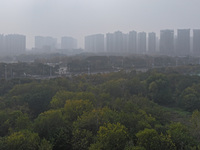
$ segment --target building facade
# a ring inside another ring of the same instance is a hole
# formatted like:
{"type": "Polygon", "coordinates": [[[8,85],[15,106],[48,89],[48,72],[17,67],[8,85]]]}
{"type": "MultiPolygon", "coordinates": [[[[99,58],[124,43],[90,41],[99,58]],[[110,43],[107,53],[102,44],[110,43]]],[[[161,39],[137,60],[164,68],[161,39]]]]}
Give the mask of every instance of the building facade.
{"type": "Polygon", "coordinates": [[[57,41],[57,39],[52,37],[46,36],[48,37],[39,36],[35,36],[35,48],[41,51],[42,52],[50,52],[56,49],[57,41]]]}
{"type": "Polygon", "coordinates": [[[174,55],[174,30],[161,30],[160,33],[160,53],[166,55],[174,55]]]}
{"type": "Polygon", "coordinates": [[[200,29],[194,29],[193,32],[193,54],[196,55],[200,55],[200,29]]]}
{"type": "Polygon", "coordinates": [[[122,52],[124,47],[123,42],[124,44],[123,38],[124,40],[123,35],[123,33],[121,31],[118,31],[114,32],[114,52],[117,53],[121,53],[122,52]]]}
{"type": "Polygon", "coordinates": [[[150,33],[148,33],[148,53],[150,53],[151,54],[156,52],[156,33],[152,32],[150,33]]]}
{"type": "Polygon", "coordinates": [[[106,36],[106,51],[109,52],[114,52],[114,34],[112,33],[107,33],[106,36]]]}
{"type": "Polygon", "coordinates": [[[61,49],[69,49],[67,50],[77,49],[77,39],[72,38],[74,37],[70,37],[64,36],[66,37],[62,37],[61,40],[61,49]]]}
{"type": "Polygon", "coordinates": [[[131,53],[137,53],[137,32],[135,31],[131,31],[129,32],[128,41],[128,52],[131,53]]]}
{"type": "Polygon", "coordinates": [[[139,32],[138,35],[138,48],[137,52],[140,54],[145,54],[146,52],[146,33],[144,32],[139,32]]]}
{"type": "Polygon", "coordinates": [[[90,35],[85,37],[85,50],[89,52],[104,52],[104,35],[102,34],[97,34],[93,35],[90,35]]]}
{"type": "Polygon", "coordinates": [[[176,55],[181,56],[185,56],[190,54],[190,29],[178,29],[177,32],[176,48],[176,55]]]}
{"type": "Polygon", "coordinates": [[[2,34],[0,34],[0,52],[1,54],[5,53],[4,46],[4,35],[2,34]]]}
{"type": "Polygon", "coordinates": [[[129,45],[128,47],[129,43],[129,34],[123,34],[123,47],[121,51],[123,53],[127,53],[129,50],[129,45]]]}
{"type": "Polygon", "coordinates": [[[4,38],[4,55],[8,55],[11,56],[15,55],[24,54],[26,51],[26,36],[17,34],[8,34],[10,35],[5,35],[4,38]]]}

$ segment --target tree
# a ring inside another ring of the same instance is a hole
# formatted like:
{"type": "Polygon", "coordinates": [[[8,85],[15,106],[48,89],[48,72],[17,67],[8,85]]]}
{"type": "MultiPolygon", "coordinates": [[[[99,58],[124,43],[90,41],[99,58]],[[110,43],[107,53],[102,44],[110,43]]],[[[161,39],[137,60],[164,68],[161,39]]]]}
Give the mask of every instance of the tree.
{"type": "Polygon", "coordinates": [[[97,106],[99,107],[103,107],[111,105],[111,98],[110,94],[106,93],[99,93],[97,99],[97,106]]]}
{"type": "Polygon", "coordinates": [[[169,129],[167,131],[168,134],[171,138],[173,142],[178,150],[187,149],[188,149],[190,148],[188,147],[195,146],[195,141],[194,139],[189,132],[189,129],[188,131],[187,127],[180,123],[173,123],[169,125],[169,129]]]}
{"type": "Polygon", "coordinates": [[[39,149],[40,150],[52,150],[53,149],[53,145],[48,141],[45,139],[43,139],[40,144],[39,149]]]}
{"type": "Polygon", "coordinates": [[[23,114],[21,111],[17,110],[16,111],[10,110],[5,110],[0,112],[0,136],[4,136],[9,134],[10,133],[22,130],[29,129],[30,129],[31,125],[32,125],[30,120],[27,114],[23,114]]]}
{"type": "Polygon", "coordinates": [[[102,149],[117,150],[121,150],[125,148],[126,143],[128,140],[128,135],[127,128],[119,123],[113,124],[109,123],[102,126],[100,126],[97,137],[97,142],[91,145],[91,148],[90,146],[89,150],[102,149]]]}
{"type": "Polygon", "coordinates": [[[4,145],[3,143],[3,145],[6,150],[38,150],[40,143],[40,139],[37,133],[34,133],[27,130],[25,130],[23,131],[15,132],[10,135],[11,136],[5,137],[4,145]]]}
{"type": "Polygon", "coordinates": [[[136,135],[136,136],[138,139],[137,143],[138,145],[143,147],[147,150],[156,150],[160,149],[165,150],[175,150],[175,146],[169,136],[166,136],[162,134],[160,136],[155,129],[146,129],[148,128],[144,129],[143,131],[139,131],[136,135]]]}
{"type": "Polygon", "coordinates": [[[75,121],[75,120],[85,112],[91,111],[93,108],[93,107],[92,103],[88,100],[67,100],[64,107],[64,114],[65,112],[64,116],[67,117],[65,118],[71,122],[75,121]]]}
{"type": "Polygon", "coordinates": [[[142,131],[139,131],[136,135],[136,136],[138,139],[137,144],[140,146],[142,146],[146,148],[146,150],[156,150],[160,149],[159,146],[159,136],[156,130],[152,129],[147,129],[147,128],[142,131]]]}
{"type": "Polygon", "coordinates": [[[141,82],[138,78],[134,78],[130,80],[127,80],[127,84],[126,82],[127,86],[128,89],[130,94],[132,95],[147,94],[145,93],[146,91],[145,85],[141,83],[141,82]]]}
{"type": "Polygon", "coordinates": [[[51,134],[52,136],[53,134],[57,128],[63,127],[65,124],[62,114],[61,110],[51,110],[47,111],[43,113],[42,113],[35,119],[34,124],[34,128],[37,133],[39,133],[40,136],[44,138],[48,138],[47,139],[51,138],[51,134]]]}
{"type": "Polygon", "coordinates": [[[37,89],[35,89],[36,91],[27,97],[28,104],[30,109],[31,110],[33,115],[36,116],[37,116],[42,112],[46,111],[48,109],[50,101],[51,101],[51,99],[56,92],[56,88],[55,90],[54,87],[47,86],[43,85],[42,85],[35,87],[37,89]]]}
{"type": "Polygon", "coordinates": [[[74,97],[74,93],[73,92],[63,91],[58,91],[53,97],[50,103],[50,107],[54,109],[60,108],[64,107],[66,100],[72,99],[74,97]]]}
{"type": "Polygon", "coordinates": [[[192,115],[191,119],[192,127],[193,135],[198,139],[196,140],[200,141],[200,112],[197,110],[193,112],[192,115]]]}
{"type": "Polygon", "coordinates": [[[147,84],[149,92],[150,99],[157,103],[162,105],[166,105],[172,103],[172,95],[170,89],[169,82],[167,78],[168,77],[162,74],[156,74],[154,75],[153,75],[147,79],[147,84]]]}
{"type": "Polygon", "coordinates": [[[115,80],[111,80],[103,84],[104,89],[105,91],[105,93],[109,93],[111,96],[115,98],[120,97],[124,97],[124,96],[126,93],[125,88],[126,90],[125,85],[126,80],[122,78],[115,80]]]}
{"type": "Polygon", "coordinates": [[[45,111],[48,109],[49,105],[50,102],[53,96],[57,91],[60,88],[55,86],[53,86],[52,87],[51,82],[47,83],[43,82],[43,83],[32,82],[34,83],[29,83],[20,85],[16,85],[13,89],[9,91],[7,98],[7,103],[12,109],[12,107],[15,108],[18,106],[25,106],[27,105],[30,110],[29,114],[30,113],[31,113],[33,117],[37,117],[40,113],[45,111]]]}
{"type": "Polygon", "coordinates": [[[62,150],[63,149],[67,149],[71,148],[71,127],[69,122],[65,121],[61,110],[50,110],[43,113],[42,113],[35,119],[34,124],[34,129],[40,136],[41,137],[46,139],[50,141],[53,145],[53,149],[58,149],[62,150]]]}
{"type": "Polygon", "coordinates": [[[88,150],[88,146],[89,147],[92,142],[93,144],[94,138],[94,136],[91,131],[84,129],[79,129],[75,128],[73,132],[72,143],[73,150],[88,150]]]}
{"type": "Polygon", "coordinates": [[[99,127],[104,125],[106,123],[117,123],[118,113],[112,110],[107,107],[105,107],[101,109],[94,109],[91,111],[85,112],[75,121],[74,121],[73,125],[73,129],[85,129],[92,132],[95,135],[99,129],[99,127]]]}
{"type": "Polygon", "coordinates": [[[54,130],[56,130],[54,135],[52,135],[51,139],[52,137],[53,149],[54,150],[62,150],[71,149],[72,147],[71,139],[72,137],[71,129],[66,125],[65,127],[61,127],[54,130]]]}
{"type": "Polygon", "coordinates": [[[27,114],[24,114],[20,116],[16,119],[15,124],[15,130],[18,131],[26,129],[30,129],[32,127],[32,123],[31,123],[30,119],[27,114]]]}
{"type": "Polygon", "coordinates": [[[184,90],[181,94],[179,102],[179,106],[184,109],[188,111],[194,111],[195,109],[199,109],[200,107],[200,100],[199,98],[200,94],[198,92],[200,91],[196,91],[196,88],[195,90],[194,86],[190,87],[189,87],[184,90]]]}
{"type": "Polygon", "coordinates": [[[89,92],[76,92],[62,91],[58,91],[53,97],[50,103],[51,108],[55,109],[64,107],[64,106],[66,102],[66,100],[88,100],[92,102],[94,102],[95,98],[94,94],[89,92]]]}

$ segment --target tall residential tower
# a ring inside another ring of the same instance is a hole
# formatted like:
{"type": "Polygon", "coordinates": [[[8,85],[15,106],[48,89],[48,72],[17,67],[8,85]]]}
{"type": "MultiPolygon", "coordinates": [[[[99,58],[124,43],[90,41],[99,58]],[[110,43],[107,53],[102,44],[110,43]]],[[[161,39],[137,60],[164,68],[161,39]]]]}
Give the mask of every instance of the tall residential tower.
{"type": "Polygon", "coordinates": [[[104,35],[102,34],[97,34],[93,35],[90,35],[85,37],[85,50],[89,52],[104,52],[104,35]]]}
{"type": "Polygon", "coordinates": [[[138,53],[141,54],[145,54],[146,52],[146,33],[144,32],[139,32],[138,35],[138,53]]]}
{"type": "Polygon", "coordinates": [[[160,53],[166,55],[174,55],[174,30],[161,30],[160,33],[160,53]]]}
{"type": "Polygon", "coordinates": [[[5,53],[3,54],[8,55],[15,55],[24,54],[26,50],[26,36],[17,34],[8,34],[10,35],[5,35],[4,38],[4,47],[5,53]]]}
{"type": "Polygon", "coordinates": [[[199,56],[200,52],[200,29],[194,29],[193,32],[193,53],[194,55],[198,54],[199,56]]]}
{"type": "Polygon", "coordinates": [[[49,37],[37,36],[35,36],[35,48],[40,50],[41,51],[49,52],[56,49],[57,41],[57,39],[52,37],[47,36],[49,37]]]}
{"type": "Polygon", "coordinates": [[[148,53],[152,53],[151,54],[156,52],[156,33],[152,32],[150,33],[148,33],[148,53]]]}
{"type": "Polygon", "coordinates": [[[135,31],[131,31],[129,32],[128,45],[128,52],[131,53],[137,53],[137,32],[135,31]]]}
{"type": "Polygon", "coordinates": [[[179,56],[185,56],[190,54],[190,29],[179,29],[177,30],[177,34],[176,49],[176,54],[179,56]]]}
{"type": "Polygon", "coordinates": [[[73,49],[77,49],[77,40],[72,37],[70,37],[64,36],[66,37],[62,37],[61,40],[61,49],[67,49],[72,50],[73,49]]]}

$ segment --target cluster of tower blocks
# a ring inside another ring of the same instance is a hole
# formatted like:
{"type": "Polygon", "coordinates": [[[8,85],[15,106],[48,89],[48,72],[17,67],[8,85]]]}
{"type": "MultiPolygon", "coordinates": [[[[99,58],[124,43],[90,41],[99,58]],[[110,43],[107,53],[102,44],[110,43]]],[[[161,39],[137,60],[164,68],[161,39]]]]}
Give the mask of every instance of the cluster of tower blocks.
{"type": "Polygon", "coordinates": [[[113,33],[107,33],[106,35],[102,34],[98,34],[90,35],[85,37],[85,50],[91,52],[110,52],[119,53],[152,54],[156,54],[176,56],[177,56],[200,55],[200,29],[193,29],[192,33],[190,29],[178,29],[176,35],[173,30],[166,29],[168,30],[162,30],[160,31],[160,35],[161,36],[157,37],[155,32],[151,32],[147,34],[146,32],[141,32],[131,31],[127,34],[125,34],[119,31],[117,31],[113,33]]]}

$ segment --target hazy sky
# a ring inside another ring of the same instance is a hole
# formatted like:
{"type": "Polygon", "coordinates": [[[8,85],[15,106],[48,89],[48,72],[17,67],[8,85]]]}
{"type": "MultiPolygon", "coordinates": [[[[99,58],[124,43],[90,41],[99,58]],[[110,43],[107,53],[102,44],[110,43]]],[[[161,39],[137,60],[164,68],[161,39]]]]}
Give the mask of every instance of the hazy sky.
{"type": "Polygon", "coordinates": [[[159,34],[159,29],[169,29],[188,28],[192,29],[196,28],[200,28],[200,0],[0,0],[0,34],[6,34],[15,33],[27,35],[27,47],[29,48],[34,45],[34,35],[50,36],[58,38],[59,41],[61,36],[72,36],[78,39],[81,46],[83,46],[83,40],[85,35],[113,32],[119,30],[126,33],[132,30],[149,32],[153,31],[159,34]]]}

